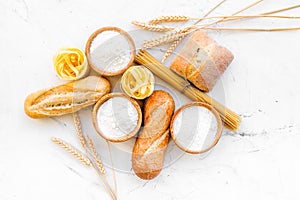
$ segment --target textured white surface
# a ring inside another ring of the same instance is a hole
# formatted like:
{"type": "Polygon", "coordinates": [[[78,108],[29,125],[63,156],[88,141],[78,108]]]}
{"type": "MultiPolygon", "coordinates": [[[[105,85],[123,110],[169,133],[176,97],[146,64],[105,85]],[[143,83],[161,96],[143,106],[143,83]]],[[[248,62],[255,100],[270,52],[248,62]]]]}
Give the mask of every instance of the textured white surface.
{"type": "MultiPolygon", "coordinates": [[[[116,149],[126,153],[122,156],[114,154],[114,163],[120,169],[117,174],[119,199],[204,199],[208,200],[219,199],[298,199],[300,195],[299,188],[300,182],[299,163],[300,141],[300,121],[298,116],[300,99],[299,84],[299,57],[300,31],[274,33],[264,32],[257,33],[249,32],[209,32],[209,35],[233,52],[235,59],[215,88],[224,88],[221,96],[216,89],[211,94],[241,115],[243,123],[237,133],[226,130],[216,148],[206,156],[182,154],[171,142],[168,151],[181,156],[173,161],[167,162],[167,166],[157,178],[148,182],[140,180],[131,173],[124,173],[130,169],[130,152],[134,141],[111,145],[116,149]]],[[[71,116],[36,120],[30,119],[23,113],[23,102],[27,94],[36,90],[62,83],[55,74],[52,64],[52,56],[62,45],[84,49],[85,43],[90,34],[97,29],[104,26],[117,26],[126,30],[134,30],[129,21],[135,20],[144,21],[157,16],[171,14],[183,14],[191,16],[200,16],[218,2],[213,0],[194,0],[190,1],[176,0],[134,0],[130,1],[64,0],[43,1],[23,0],[0,0],[0,52],[1,58],[0,139],[0,199],[6,200],[71,199],[76,200],[109,199],[101,184],[92,171],[70,157],[50,142],[50,136],[60,137],[78,146],[71,116]]],[[[83,129],[95,138],[99,150],[106,161],[107,150],[105,143],[93,130],[90,118],[90,108],[79,112],[83,119],[83,129]]],[[[295,0],[278,1],[266,0],[247,13],[257,13],[300,3],[295,0]]],[[[219,15],[232,13],[251,2],[233,0],[229,0],[214,13],[219,15]]],[[[251,26],[258,23],[261,27],[276,25],[275,20],[251,20],[239,22],[228,23],[228,26],[251,26]]],[[[287,21],[278,23],[286,26],[300,24],[287,21]]],[[[299,16],[299,9],[285,13],[299,16]]],[[[166,160],[170,160],[170,154],[166,154],[166,160]]]]}

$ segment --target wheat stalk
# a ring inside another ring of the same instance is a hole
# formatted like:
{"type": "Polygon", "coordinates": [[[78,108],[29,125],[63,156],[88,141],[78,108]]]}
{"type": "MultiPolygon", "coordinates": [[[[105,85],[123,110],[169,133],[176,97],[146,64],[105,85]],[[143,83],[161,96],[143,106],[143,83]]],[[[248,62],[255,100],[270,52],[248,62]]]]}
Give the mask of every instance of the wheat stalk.
{"type": "MultiPolygon", "coordinates": [[[[289,19],[289,18],[293,19],[297,19],[300,17],[296,16],[273,16],[275,15],[270,16],[270,14],[280,13],[281,12],[291,10],[300,7],[300,4],[279,9],[270,11],[268,12],[261,13],[257,15],[253,15],[248,17],[249,16],[235,16],[238,14],[242,11],[251,7],[261,2],[262,1],[258,1],[244,9],[240,11],[235,13],[235,14],[229,16],[225,16],[221,17],[222,16],[210,17],[204,19],[221,18],[225,18],[221,21],[224,22],[226,22],[234,20],[238,20],[246,18],[258,18],[262,17],[279,18],[285,18],[289,19]]],[[[203,19],[205,18],[201,18],[199,19],[203,19]]]]}
{"type": "MultiPolygon", "coordinates": [[[[114,168],[113,159],[112,158],[112,154],[109,141],[107,140],[106,139],[108,150],[109,150],[109,154],[112,168],[114,168]]],[[[115,188],[115,192],[116,196],[118,196],[117,187],[117,182],[116,177],[115,170],[111,171],[113,172],[114,184],[115,188]]]]}
{"type": "MultiPolygon", "coordinates": [[[[181,37],[174,41],[167,50],[164,55],[162,59],[162,62],[164,62],[174,51],[180,43],[187,35],[185,35],[181,37]]],[[[216,9],[223,3],[226,1],[224,0],[221,1],[207,12],[204,16],[193,23],[193,25],[195,25],[204,19],[211,13],[216,9]]],[[[184,17],[191,19],[193,19],[186,16],[184,17]]]]}
{"type": "Polygon", "coordinates": [[[171,16],[162,16],[149,21],[148,23],[141,23],[137,24],[141,28],[147,30],[163,32],[174,27],[159,26],[157,24],[165,22],[181,22],[191,20],[196,20],[193,25],[183,28],[170,30],[165,34],[156,38],[145,41],[141,49],[147,49],[155,47],[161,45],[173,42],[163,57],[162,61],[166,60],[168,56],[170,56],[175,49],[183,38],[187,36],[188,34],[200,29],[223,30],[231,30],[254,31],[278,31],[299,30],[299,27],[275,28],[229,28],[225,27],[217,28],[211,26],[219,23],[234,20],[238,20],[250,18],[262,18],[266,17],[273,18],[299,19],[299,16],[268,16],[268,15],[297,8],[300,7],[300,4],[268,12],[263,13],[256,15],[236,16],[240,13],[251,8],[258,4],[264,0],[259,0],[247,6],[236,12],[231,15],[225,16],[207,17],[210,13],[220,6],[225,0],[221,0],[221,1],[201,18],[193,18],[186,16],[177,15],[171,16]],[[211,19],[215,18],[219,19],[211,23],[196,25],[202,20],[207,19],[211,19]]]}
{"type": "MultiPolygon", "coordinates": [[[[222,18],[214,22],[208,24],[202,25],[203,26],[197,28],[195,25],[197,23],[203,19],[204,18],[200,18],[197,22],[194,23],[194,25],[179,29],[172,30],[167,33],[166,34],[150,40],[145,41],[143,45],[142,49],[147,49],[160,45],[172,42],[176,40],[180,37],[186,34],[186,35],[190,33],[189,32],[190,30],[194,31],[202,28],[203,27],[207,27],[211,25],[216,24],[220,22],[222,22],[226,20],[226,18],[222,18]]],[[[264,0],[259,0],[247,6],[231,15],[232,16],[236,15],[254,6],[263,1],[264,0]]],[[[226,0],[222,0],[221,2],[211,9],[208,13],[204,15],[204,17],[208,16],[208,15],[225,1],[226,0]]]]}
{"type": "MultiPolygon", "coordinates": [[[[87,166],[92,166],[92,167],[95,171],[97,175],[100,179],[111,198],[111,199],[115,200],[117,199],[116,195],[112,190],[109,184],[108,183],[106,178],[102,176],[105,172],[106,171],[104,171],[99,168],[99,164],[96,159],[96,163],[91,161],[92,159],[92,157],[91,159],[87,153],[86,158],[78,149],[75,148],[71,145],[60,139],[54,137],[50,139],[52,140],[52,141],[63,148],[72,155],[73,155],[73,157],[80,161],[87,166]]],[[[114,175],[114,179],[115,181],[115,177],[114,175]]],[[[86,151],[87,152],[87,149],[85,149],[86,151]]]]}
{"type": "MultiPolygon", "coordinates": [[[[196,30],[198,30],[220,22],[222,22],[226,20],[226,18],[222,18],[212,23],[211,23],[200,26],[202,27],[197,27],[194,25],[183,28],[177,29],[172,30],[161,36],[157,37],[153,39],[147,40],[145,41],[142,47],[143,50],[155,47],[161,45],[173,42],[173,41],[177,40],[181,37],[184,37],[190,33],[196,30]]],[[[263,1],[264,0],[259,0],[255,2],[236,12],[232,14],[232,16],[236,15],[254,6],[263,1]]],[[[215,9],[225,1],[223,0],[216,6],[212,9],[211,10],[207,15],[215,9]]]]}
{"type": "Polygon", "coordinates": [[[181,37],[183,37],[189,34],[189,31],[187,31],[191,28],[189,27],[186,28],[176,29],[168,32],[165,34],[161,36],[157,37],[153,39],[147,40],[145,41],[142,47],[142,49],[147,49],[155,47],[161,45],[169,43],[179,39],[181,37]]]}
{"type": "Polygon", "coordinates": [[[94,145],[92,141],[88,135],[84,136],[83,132],[82,131],[80,119],[78,113],[79,112],[75,112],[74,114],[73,112],[73,118],[77,133],[77,135],[79,139],[81,145],[84,149],[86,152],[87,155],[88,153],[87,148],[87,144],[91,151],[96,163],[96,165],[99,170],[102,174],[104,174],[106,173],[102,163],[96,150],[94,145]]]}
{"type": "Polygon", "coordinates": [[[173,27],[158,25],[153,25],[142,22],[134,21],[133,20],[132,24],[142,29],[150,31],[159,32],[166,32],[174,29],[173,27]]]}
{"type": "Polygon", "coordinates": [[[174,15],[172,16],[161,16],[153,19],[148,22],[148,24],[155,25],[162,23],[171,22],[186,22],[190,20],[191,18],[187,16],[179,15],[174,15]]]}
{"type": "Polygon", "coordinates": [[[287,7],[275,10],[274,10],[267,12],[261,13],[264,14],[265,14],[265,15],[277,13],[290,10],[297,8],[299,8],[300,6],[300,4],[298,4],[296,5],[287,7]]]}
{"type": "Polygon", "coordinates": [[[106,173],[105,169],[104,168],[101,160],[97,152],[93,142],[92,142],[91,138],[87,135],[86,134],[87,143],[89,147],[91,150],[93,156],[96,162],[96,165],[100,172],[105,175],[106,173]]]}
{"type": "Polygon", "coordinates": [[[226,1],[224,0],[221,1],[207,12],[203,17],[199,19],[195,22],[192,24],[195,25],[197,24],[210,14],[222,4],[226,1]]]}
{"type": "Polygon", "coordinates": [[[230,21],[229,17],[238,15],[239,13],[243,13],[242,12],[247,10],[262,2],[264,0],[259,0],[255,2],[250,4],[234,13],[227,17],[222,18],[214,22],[202,25],[199,27],[194,29],[194,31],[200,29],[202,29],[208,27],[212,25],[219,24],[217,23],[223,22],[230,21]]]}
{"type": "Polygon", "coordinates": [[[214,16],[210,17],[200,18],[199,19],[205,20],[209,19],[226,18],[229,20],[227,21],[232,20],[236,20],[252,18],[273,18],[290,19],[299,19],[300,17],[300,16],[294,16],[278,15],[265,15],[259,14],[257,15],[241,15],[229,16],[231,15],[227,16],[214,16]]]}
{"type": "Polygon", "coordinates": [[[180,43],[182,39],[183,40],[186,36],[187,35],[180,37],[176,40],[174,41],[173,42],[167,50],[163,56],[162,61],[163,62],[171,55],[180,43]]]}
{"type": "Polygon", "coordinates": [[[87,158],[77,149],[69,144],[58,138],[52,137],[54,138],[51,138],[52,141],[63,148],[72,155],[73,155],[73,157],[80,161],[87,166],[91,166],[91,161],[87,158]]]}
{"type": "Polygon", "coordinates": [[[272,28],[245,28],[229,27],[206,27],[203,29],[214,30],[228,30],[245,31],[261,31],[274,32],[285,31],[300,30],[300,27],[288,27],[272,28]]]}
{"type": "Polygon", "coordinates": [[[82,147],[85,149],[86,149],[86,143],[82,130],[80,119],[78,113],[79,112],[75,112],[74,114],[73,112],[73,119],[75,126],[78,138],[82,147]]]}
{"type": "MultiPolygon", "coordinates": [[[[78,135],[84,139],[83,141],[88,141],[88,144],[91,149],[93,156],[93,158],[90,157],[87,150],[87,146],[85,144],[86,157],[77,149],[60,139],[56,138],[51,138],[52,141],[62,147],[68,152],[75,158],[80,161],[87,166],[92,166],[92,167],[95,171],[97,175],[100,179],[104,186],[107,191],[112,199],[115,200],[117,199],[116,195],[112,190],[110,186],[107,182],[107,179],[101,175],[105,175],[105,171],[101,161],[92,142],[92,140],[87,136],[86,135],[87,139],[86,140],[84,136],[81,131],[80,133],[82,133],[78,135]]],[[[78,114],[77,117],[75,115],[74,121],[76,121],[77,127],[81,127],[81,126],[78,114]]],[[[116,179],[114,174],[114,180],[116,179]]],[[[87,142],[83,143],[86,144],[86,143],[87,142]]]]}

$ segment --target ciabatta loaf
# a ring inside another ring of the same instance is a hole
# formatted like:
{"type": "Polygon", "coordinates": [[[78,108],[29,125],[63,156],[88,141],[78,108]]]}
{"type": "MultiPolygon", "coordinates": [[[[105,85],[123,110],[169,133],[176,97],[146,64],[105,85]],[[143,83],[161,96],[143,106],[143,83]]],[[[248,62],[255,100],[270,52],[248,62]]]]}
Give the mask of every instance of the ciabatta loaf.
{"type": "Polygon", "coordinates": [[[93,76],[89,76],[89,77],[76,81],[71,82],[64,84],[48,89],[41,90],[28,95],[24,103],[24,108],[25,112],[29,117],[36,118],[48,117],[59,116],[75,112],[83,108],[91,105],[98,101],[103,95],[107,94],[110,90],[110,83],[105,78],[93,76]]]}
{"type": "Polygon", "coordinates": [[[172,62],[170,68],[178,74],[186,78],[198,88],[203,91],[207,92],[211,90],[233,59],[234,58],[231,52],[226,48],[219,45],[203,31],[199,30],[200,31],[195,31],[172,62]]]}

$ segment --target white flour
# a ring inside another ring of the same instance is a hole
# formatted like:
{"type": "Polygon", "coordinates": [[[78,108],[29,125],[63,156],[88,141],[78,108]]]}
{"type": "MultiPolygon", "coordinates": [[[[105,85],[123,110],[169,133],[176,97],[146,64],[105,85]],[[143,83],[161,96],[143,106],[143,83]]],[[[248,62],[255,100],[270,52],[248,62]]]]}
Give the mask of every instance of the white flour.
{"type": "Polygon", "coordinates": [[[135,129],[137,125],[138,119],[138,113],[136,109],[132,103],[127,99],[123,97],[112,97],[100,106],[97,113],[98,125],[101,132],[106,136],[110,138],[121,138],[125,136],[135,129]]]}
{"type": "MultiPolygon", "coordinates": [[[[116,72],[126,67],[130,60],[131,56],[131,48],[129,43],[126,38],[122,35],[118,34],[116,36],[109,38],[106,37],[102,38],[103,33],[102,32],[99,36],[94,39],[91,46],[91,50],[90,57],[93,64],[98,68],[103,71],[110,72],[116,72]],[[107,39],[105,40],[103,42],[103,39],[107,39]]],[[[112,31],[106,31],[109,32],[114,32],[112,31]]]]}
{"type": "Polygon", "coordinates": [[[201,106],[192,106],[184,109],[179,113],[175,119],[174,124],[174,135],[178,143],[182,145],[183,147],[192,151],[200,151],[206,148],[211,145],[214,140],[217,133],[218,127],[217,119],[211,111],[205,107],[201,106]]]}

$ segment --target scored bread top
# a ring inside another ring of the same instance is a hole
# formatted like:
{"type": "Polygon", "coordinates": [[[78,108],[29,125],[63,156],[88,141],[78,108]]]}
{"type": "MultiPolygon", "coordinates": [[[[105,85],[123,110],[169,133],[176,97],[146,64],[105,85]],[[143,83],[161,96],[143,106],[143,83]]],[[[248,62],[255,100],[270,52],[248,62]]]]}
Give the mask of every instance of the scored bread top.
{"type": "Polygon", "coordinates": [[[32,93],[25,98],[24,107],[24,111],[29,117],[36,118],[59,116],[75,112],[85,107],[92,105],[104,95],[110,91],[110,83],[104,77],[89,76],[89,77],[76,81],[71,82],[64,84],[51,88],[42,90],[32,93]]]}

